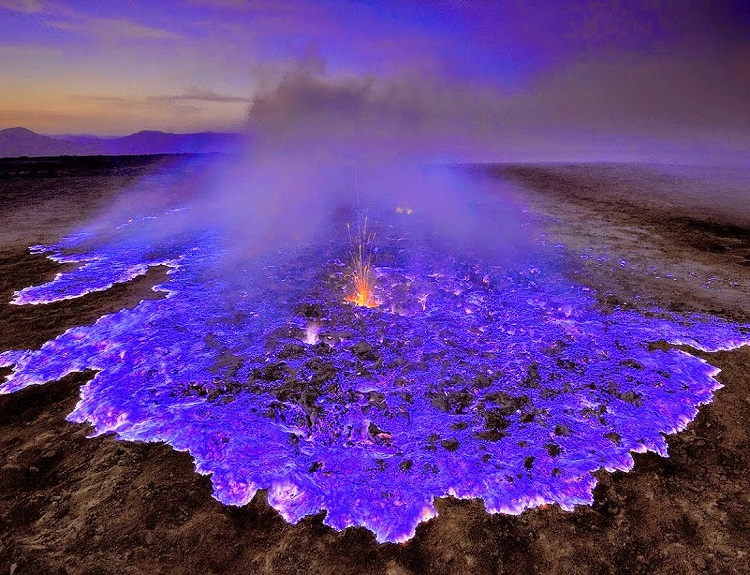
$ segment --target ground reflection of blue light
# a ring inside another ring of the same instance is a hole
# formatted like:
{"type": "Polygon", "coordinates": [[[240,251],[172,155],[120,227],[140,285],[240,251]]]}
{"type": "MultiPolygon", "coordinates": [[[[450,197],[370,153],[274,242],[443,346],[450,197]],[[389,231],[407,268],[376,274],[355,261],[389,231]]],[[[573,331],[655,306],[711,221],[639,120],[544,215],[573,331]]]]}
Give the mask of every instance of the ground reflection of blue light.
{"type": "MultiPolygon", "coordinates": [[[[245,505],[259,489],[267,489],[269,503],[291,522],[326,509],[325,523],[337,529],[359,524],[373,531],[379,541],[403,541],[413,536],[417,523],[435,515],[434,497],[482,498],[489,512],[517,513],[540,504],[556,503],[565,509],[592,502],[595,469],[628,470],[634,463],[630,453],[651,450],[666,456],[664,434],[683,430],[718,387],[715,367],[677,349],[650,349],[649,342],[665,341],[711,351],[750,342],[747,329],[709,317],[668,315],[661,312],[601,311],[591,290],[572,282],[551,263],[563,246],[502,269],[402,242],[378,270],[378,309],[355,308],[345,302],[346,243],[312,247],[229,274],[220,265],[222,238],[206,235],[176,235],[155,248],[151,242],[113,240],[96,249],[76,236],[53,247],[35,249],[57,260],[83,262],[77,270],[63,273],[50,283],[19,291],[13,303],[36,304],[84,295],[143,274],[150,265],[170,265],[169,280],[159,288],[170,295],[101,318],[95,325],[73,328],[35,350],[0,353],[0,365],[15,367],[0,389],[6,394],[83,370],[97,370],[68,420],[92,425],[95,435],[111,432],[122,440],[164,442],[193,456],[198,473],[211,474],[216,498],[225,504],[245,505]],[[419,251],[419,272],[410,266],[419,251]]],[[[152,224],[136,221],[120,234],[152,224]]]]}

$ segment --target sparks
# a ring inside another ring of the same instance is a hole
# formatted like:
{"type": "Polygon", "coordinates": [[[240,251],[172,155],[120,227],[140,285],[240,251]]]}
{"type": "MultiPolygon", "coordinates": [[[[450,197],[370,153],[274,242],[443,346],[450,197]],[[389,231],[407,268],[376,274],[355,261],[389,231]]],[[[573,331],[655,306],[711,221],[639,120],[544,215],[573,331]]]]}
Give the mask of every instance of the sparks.
{"type": "Polygon", "coordinates": [[[353,246],[351,260],[351,271],[349,275],[354,282],[355,292],[344,299],[349,302],[361,307],[373,308],[379,306],[374,294],[374,278],[372,262],[372,244],[374,237],[374,233],[368,233],[367,226],[367,220],[365,219],[364,227],[358,229],[356,237],[352,237],[351,226],[347,224],[350,240],[353,246]]]}

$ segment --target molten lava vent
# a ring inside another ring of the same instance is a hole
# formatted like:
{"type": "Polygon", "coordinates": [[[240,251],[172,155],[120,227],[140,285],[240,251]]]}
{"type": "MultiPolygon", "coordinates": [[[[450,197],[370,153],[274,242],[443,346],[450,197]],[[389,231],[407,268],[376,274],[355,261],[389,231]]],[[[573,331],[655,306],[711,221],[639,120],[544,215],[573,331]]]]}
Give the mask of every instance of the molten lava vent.
{"type": "Polygon", "coordinates": [[[91,238],[72,236],[57,245],[32,248],[56,261],[81,264],[45,284],[18,291],[13,303],[30,306],[80,296],[131,279],[157,264],[170,266],[169,280],[156,288],[168,295],[100,318],[94,325],[75,327],[35,349],[1,353],[0,366],[14,366],[0,390],[9,393],[85,370],[96,370],[68,420],[92,425],[95,434],[113,433],[120,440],[166,443],[193,456],[197,472],[211,476],[215,498],[228,505],[245,505],[261,489],[268,489],[268,501],[290,523],[325,509],[325,523],[338,530],[357,524],[372,530],[379,541],[403,541],[413,536],[418,523],[436,515],[435,497],[482,498],[489,513],[517,513],[534,506],[557,504],[565,509],[592,502],[595,470],[629,470],[633,465],[632,452],[668,453],[664,435],[683,430],[718,387],[715,368],[682,350],[648,345],[657,340],[707,350],[727,349],[750,341],[747,328],[704,316],[602,309],[593,290],[571,280],[564,271],[565,246],[544,247],[504,267],[446,250],[445,245],[423,241],[381,221],[378,236],[358,231],[350,263],[346,238],[258,257],[244,266],[222,267],[222,237],[210,232],[176,234],[160,242],[134,241],[147,226],[168,224],[174,213],[126,227],[91,248],[91,238]]]}

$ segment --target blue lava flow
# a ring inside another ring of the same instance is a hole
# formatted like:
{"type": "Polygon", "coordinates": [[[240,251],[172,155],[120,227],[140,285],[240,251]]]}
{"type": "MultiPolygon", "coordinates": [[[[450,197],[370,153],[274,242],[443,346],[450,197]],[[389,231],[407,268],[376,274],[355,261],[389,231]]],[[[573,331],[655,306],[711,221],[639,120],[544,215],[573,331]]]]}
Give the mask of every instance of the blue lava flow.
{"type": "Polygon", "coordinates": [[[290,523],[325,510],[324,522],[337,530],[357,525],[370,529],[379,541],[404,541],[412,537],[418,524],[436,515],[435,497],[482,498],[489,513],[519,513],[530,507],[555,503],[567,510],[592,502],[595,469],[628,470],[633,466],[632,452],[654,451],[666,457],[665,435],[683,430],[718,387],[715,368],[682,350],[648,344],[663,341],[711,351],[748,344],[748,329],[712,317],[602,309],[593,290],[577,284],[562,272],[562,246],[532,253],[525,259],[501,267],[457,257],[429,242],[390,241],[387,229],[375,257],[378,308],[355,308],[344,300],[350,289],[347,242],[332,240],[231,265],[223,261],[224,240],[218,232],[176,233],[156,241],[145,231],[182,212],[144,219],[115,231],[102,243],[85,234],[74,235],[53,246],[31,248],[58,262],[80,262],[77,269],[59,274],[52,282],[19,290],[12,303],[32,306],[84,295],[135,278],[157,264],[169,266],[169,280],[155,288],[166,295],[100,318],[94,325],[74,327],[36,350],[13,350],[0,354],[0,366],[13,366],[0,391],[7,394],[85,370],[95,370],[69,420],[128,441],[163,442],[192,454],[197,472],[211,476],[215,498],[228,505],[246,505],[259,489],[266,489],[269,503],[290,523]]]}

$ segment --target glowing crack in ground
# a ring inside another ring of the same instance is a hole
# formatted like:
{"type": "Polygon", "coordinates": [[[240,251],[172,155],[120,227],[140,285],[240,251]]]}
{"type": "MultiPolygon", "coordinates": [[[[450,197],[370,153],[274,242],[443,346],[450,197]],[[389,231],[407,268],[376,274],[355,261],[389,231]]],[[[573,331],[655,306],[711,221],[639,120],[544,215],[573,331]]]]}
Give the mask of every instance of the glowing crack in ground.
{"type": "Polygon", "coordinates": [[[113,433],[122,440],[166,443],[193,456],[197,472],[211,476],[215,497],[225,504],[246,505],[259,489],[268,489],[268,501],[290,523],[325,509],[325,523],[338,530],[358,524],[372,530],[379,542],[411,539],[419,523],[435,515],[435,497],[481,498],[489,512],[517,513],[534,506],[556,503],[565,509],[591,503],[596,469],[629,470],[633,465],[632,452],[654,451],[667,456],[664,435],[684,429],[717,388],[717,369],[681,350],[648,344],[662,340],[713,352],[749,343],[748,329],[711,317],[601,309],[592,290],[572,282],[561,270],[563,246],[530,255],[522,262],[500,268],[481,261],[466,261],[416,241],[385,245],[375,258],[377,308],[358,308],[347,302],[347,243],[334,241],[256,260],[228,275],[221,265],[223,239],[217,234],[176,234],[155,243],[136,240],[138,229],[159,224],[150,217],[123,227],[102,246],[93,247],[89,237],[73,236],[55,246],[32,248],[59,262],[81,262],[77,269],[59,274],[52,282],[18,291],[13,304],[41,304],[84,295],[143,274],[152,265],[169,265],[169,280],[156,288],[169,296],[104,316],[93,325],[73,328],[35,350],[13,350],[0,354],[0,365],[14,368],[0,388],[6,394],[85,370],[97,370],[68,420],[93,425],[94,434],[113,433]]]}

